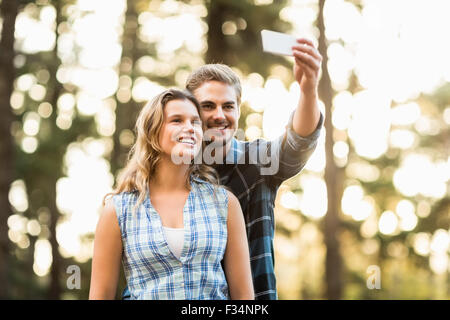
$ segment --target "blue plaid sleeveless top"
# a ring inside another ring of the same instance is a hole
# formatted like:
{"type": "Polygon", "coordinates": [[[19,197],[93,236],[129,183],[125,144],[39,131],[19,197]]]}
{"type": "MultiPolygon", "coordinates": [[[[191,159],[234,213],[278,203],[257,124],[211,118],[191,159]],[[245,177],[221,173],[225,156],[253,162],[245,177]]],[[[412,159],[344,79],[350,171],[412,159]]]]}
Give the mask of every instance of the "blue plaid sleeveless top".
{"type": "Polygon", "coordinates": [[[138,198],[137,192],[124,192],[113,196],[114,203],[121,233],[123,247],[122,262],[127,283],[132,299],[175,299],[179,300],[210,299],[218,300],[229,299],[228,288],[221,262],[223,258],[227,241],[228,194],[223,187],[215,187],[211,184],[193,177],[191,181],[191,190],[183,209],[184,241],[180,259],[176,258],[170,250],[163,231],[160,216],[152,206],[148,194],[143,203],[133,211],[138,198]]]}

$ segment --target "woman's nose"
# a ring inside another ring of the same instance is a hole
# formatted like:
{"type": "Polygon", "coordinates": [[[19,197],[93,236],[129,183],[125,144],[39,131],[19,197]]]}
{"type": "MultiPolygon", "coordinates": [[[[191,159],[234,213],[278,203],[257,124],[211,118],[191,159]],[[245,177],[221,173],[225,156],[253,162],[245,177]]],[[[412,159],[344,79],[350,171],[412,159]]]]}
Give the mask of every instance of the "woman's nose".
{"type": "Polygon", "coordinates": [[[194,132],[194,127],[190,120],[188,121],[186,121],[185,126],[184,126],[187,131],[190,132],[194,132]]]}

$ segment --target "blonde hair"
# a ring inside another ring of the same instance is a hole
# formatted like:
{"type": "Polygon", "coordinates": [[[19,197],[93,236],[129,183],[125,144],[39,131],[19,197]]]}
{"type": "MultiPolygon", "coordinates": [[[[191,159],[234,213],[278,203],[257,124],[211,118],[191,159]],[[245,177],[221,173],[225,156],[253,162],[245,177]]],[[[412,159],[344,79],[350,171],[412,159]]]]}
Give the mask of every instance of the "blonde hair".
{"type": "Polygon", "coordinates": [[[233,87],[236,93],[237,102],[239,107],[241,100],[241,96],[242,90],[241,83],[239,78],[236,74],[229,66],[222,64],[207,64],[202,66],[190,74],[186,82],[186,89],[193,93],[206,82],[211,81],[218,81],[229,85],[233,87]]]}
{"type": "MultiPolygon", "coordinates": [[[[161,154],[162,150],[159,144],[159,135],[164,122],[164,109],[168,102],[175,100],[187,100],[192,102],[200,114],[200,108],[198,102],[193,95],[184,90],[173,89],[169,89],[164,91],[155,97],[144,106],[139,115],[135,127],[137,138],[129,153],[127,164],[119,176],[117,185],[113,192],[106,195],[103,200],[104,206],[107,196],[114,195],[124,192],[137,192],[139,196],[136,207],[143,203],[148,189],[148,184],[150,180],[154,175],[161,158],[161,154]]],[[[218,175],[214,169],[204,164],[195,164],[192,162],[188,170],[187,177],[185,182],[188,189],[190,188],[190,178],[198,178],[211,183],[216,187],[218,184],[218,175]]]]}

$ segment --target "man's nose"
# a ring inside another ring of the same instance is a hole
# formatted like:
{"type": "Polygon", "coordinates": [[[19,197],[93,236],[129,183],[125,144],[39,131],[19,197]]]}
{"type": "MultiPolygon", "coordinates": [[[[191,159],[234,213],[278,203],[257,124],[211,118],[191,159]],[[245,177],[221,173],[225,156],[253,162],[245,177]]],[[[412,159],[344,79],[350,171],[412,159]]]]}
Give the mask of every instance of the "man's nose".
{"type": "Polygon", "coordinates": [[[215,111],[214,112],[213,119],[216,120],[224,120],[226,119],[224,115],[222,107],[217,107],[215,111]]]}

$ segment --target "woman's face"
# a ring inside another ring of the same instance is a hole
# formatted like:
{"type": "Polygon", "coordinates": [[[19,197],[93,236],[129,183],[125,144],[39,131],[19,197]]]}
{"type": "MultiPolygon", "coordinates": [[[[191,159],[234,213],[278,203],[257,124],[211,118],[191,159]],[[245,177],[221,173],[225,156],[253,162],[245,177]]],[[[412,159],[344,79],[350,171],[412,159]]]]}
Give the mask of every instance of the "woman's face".
{"type": "Polygon", "coordinates": [[[190,164],[201,148],[203,135],[202,124],[198,111],[194,104],[189,100],[186,99],[182,100],[178,99],[169,101],[164,108],[164,121],[159,136],[159,143],[164,155],[168,156],[176,164],[190,164]]]}

